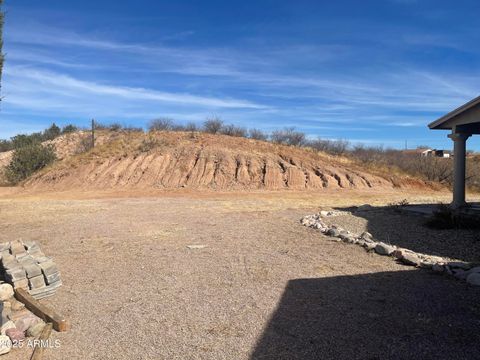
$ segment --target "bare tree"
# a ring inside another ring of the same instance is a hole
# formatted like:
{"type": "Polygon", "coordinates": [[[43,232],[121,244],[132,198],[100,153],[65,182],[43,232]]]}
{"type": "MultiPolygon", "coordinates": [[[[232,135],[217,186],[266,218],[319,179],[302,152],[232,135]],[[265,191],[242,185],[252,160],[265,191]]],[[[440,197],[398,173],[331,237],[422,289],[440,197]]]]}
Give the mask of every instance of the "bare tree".
{"type": "Polygon", "coordinates": [[[198,131],[198,127],[197,127],[196,123],[192,122],[190,122],[185,125],[185,131],[188,131],[193,132],[198,131]]]}
{"type": "Polygon", "coordinates": [[[222,134],[230,136],[239,137],[246,137],[248,132],[247,129],[230,124],[231,125],[228,125],[222,126],[219,132],[222,134]]]}
{"type": "Polygon", "coordinates": [[[212,118],[207,118],[207,119],[204,123],[203,127],[205,132],[213,134],[215,134],[219,133],[219,132],[223,126],[223,121],[218,117],[210,117],[212,118]]]}
{"type": "Polygon", "coordinates": [[[157,119],[151,120],[148,126],[149,131],[168,131],[173,129],[174,127],[174,123],[172,119],[168,118],[159,118],[157,119]]]}
{"type": "Polygon", "coordinates": [[[305,143],[306,137],[303,132],[296,131],[294,127],[289,127],[281,130],[277,130],[272,133],[271,138],[273,142],[288,145],[296,146],[300,146],[305,143]]]}
{"type": "Polygon", "coordinates": [[[316,150],[321,151],[335,155],[342,155],[346,153],[350,145],[348,141],[339,139],[340,140],[334,140],[324,139],[318,138],[318,139],[306,142],[306,145],[316,150]]]}
{"type": "Polygon", "coordinates": [[[249,138],[256,140],[267,141],[268,139],[268,134],[258,129],[250,129],[249,132],[249,138]]]}

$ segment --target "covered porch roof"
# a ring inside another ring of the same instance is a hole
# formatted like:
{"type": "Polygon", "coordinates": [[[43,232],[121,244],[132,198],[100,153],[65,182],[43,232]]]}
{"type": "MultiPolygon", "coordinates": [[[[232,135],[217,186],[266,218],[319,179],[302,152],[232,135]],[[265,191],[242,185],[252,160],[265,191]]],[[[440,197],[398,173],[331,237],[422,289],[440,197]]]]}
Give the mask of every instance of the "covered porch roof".
{"type": "Polygon", "coordinates": [[[457,133],[480,134],[480,96],[479,96],[454,110],[428,125],[429,128],[435,130],[446,130],[450,129],[457,133]]]}
{"type": "Polygon", "coordinates": [[[439,130],[452,130],[448,137],[454,141],[454,175],[453,198],[452,207],[459,208],[465,207],[466,203],[465,199],[466,163],[466,142],[468,138],[474,134],[480,134],[480,96],[479,96],[428,125],[430,129],[439,130]]]}

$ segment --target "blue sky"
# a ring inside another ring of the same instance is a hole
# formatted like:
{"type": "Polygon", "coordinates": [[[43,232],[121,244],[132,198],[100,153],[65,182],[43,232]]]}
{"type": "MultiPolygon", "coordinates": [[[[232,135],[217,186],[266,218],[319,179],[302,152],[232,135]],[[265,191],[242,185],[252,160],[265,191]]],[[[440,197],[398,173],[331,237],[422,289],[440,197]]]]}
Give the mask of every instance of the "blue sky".
{"type": "MultiPolygon", "coordinates": [[[[73,123],[86,126],[92,117],[102,122],[114,122],[142,126],[155,117],[170,117],[181,123],[192,121],[200,124],[207,116],[216,115],[231,123],[268,130],[292,125],[314,137],[339,138],[369,144],[402,147],[407,138],[410,147],[426,144],[436,147],[452,147],[444,132],[427,130],[426,124],[480,94],[480,47],[479,2],[467,0],[457,2],[437,0],[237,1],[172,1],[150,0],[122,1],[6,0],[5,51],[7,55],[2,86],[3,101],[0,116],[0,138],[7,138],[17,133],[41,130],[54,121],[58,124],[73,123]]],[[[480,148],[478,139],[469,140],[469,148],[480,148]]]]}

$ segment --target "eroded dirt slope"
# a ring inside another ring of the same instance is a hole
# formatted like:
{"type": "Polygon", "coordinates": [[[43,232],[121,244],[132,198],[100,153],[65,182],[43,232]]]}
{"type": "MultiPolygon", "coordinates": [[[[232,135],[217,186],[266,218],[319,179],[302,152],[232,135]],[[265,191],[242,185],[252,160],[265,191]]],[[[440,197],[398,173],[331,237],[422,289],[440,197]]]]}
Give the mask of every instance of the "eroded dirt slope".
{"type": "Polygon", "coordinates": [[[104,141],[92,151],[79,155],[69,155],[66,151],[63,160],[35,175],[23,184],[28,188],[55,189],[66,190],[74,188],[87,189],[132,188],[196,188],[220,190],[266,189],[271,190],[285,189],[366,188],[418,187],[425,186],[423,182],[409,178],[391,178],[368,173],[352,162],[342,158],[330,156],[317,152],[247,139],[216,135],[175,132],[169,133],[161,132],[153,134],[130,133],[102,134],[104,141]]]}

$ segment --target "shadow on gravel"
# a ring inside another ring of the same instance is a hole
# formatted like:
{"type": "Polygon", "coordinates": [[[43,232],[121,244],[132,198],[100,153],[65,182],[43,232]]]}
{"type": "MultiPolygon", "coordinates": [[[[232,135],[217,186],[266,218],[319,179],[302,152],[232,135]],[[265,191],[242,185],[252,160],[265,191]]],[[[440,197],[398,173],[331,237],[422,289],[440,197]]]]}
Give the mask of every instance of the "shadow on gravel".
{"type": "MultiPolygon", "coordinates": [[[[393,206],[386,206],[384,207],[375,207],[370,210],[357,211],[353,208],[336,208],[336,210],[345,211],[351,211],[353,216],[367,220],[367,231],[371,233],[376,240],[384,242],[425,254],[441,256],[469,261],[480,262],[480,230],[438,229],[433,229],[426,226],[427,217],[421,214],[399,211],[397,207],[393,206]]],[[[342,216],[338,217],[338,225],[342,226],[342,216]]],[[[337,220],[334,216],[331,221],[337,225],[337,220]]]]}
{"type": "Polygon", "coordinates": [[[458,281],[423,271],[406,271],[312,279],[297,279],[289,281],[277,308],[252,354],[250,359],[416,359],[471,359],[480,357],[480,289],[471,287],[458,281]]]}

